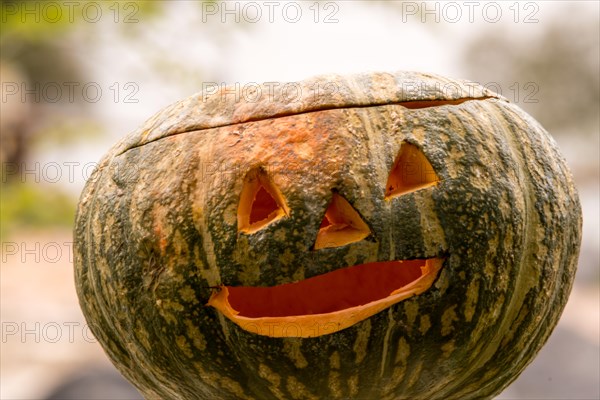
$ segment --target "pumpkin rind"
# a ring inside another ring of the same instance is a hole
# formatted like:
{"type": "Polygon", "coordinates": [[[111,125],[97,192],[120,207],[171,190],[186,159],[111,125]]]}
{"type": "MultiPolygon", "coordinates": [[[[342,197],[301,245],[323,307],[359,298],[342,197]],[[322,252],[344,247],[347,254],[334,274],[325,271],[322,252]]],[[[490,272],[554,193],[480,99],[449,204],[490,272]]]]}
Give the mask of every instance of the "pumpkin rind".
{"type": "Polygon", "coordinates": [[[148,398],[191,399],[375,399],[476,399],[492,397],[514,380],[545,342],[557,322],[573,283],[581,234],[581,209],[570,173],[552,138],[539,124],[513,104],[474,84],[416,73],[318,77],[298,84],[304,89],[296,102],[287,102],[281,91],[252,102],[221,93],[193,96],[162,111],[114,147],[101,162],[81,194],[75,225],[75,275],[80,304],[92,331],[116,366],[148,398]],[[340,332],[311,338],[275,338],[249,333],[206,304],[215,285],[273,286],[301,280],[350,265],[387,260],[439,257],[447,259],[434,286],[340,332]],[[263,166],[284,197],[290,214],[251,234],[237,231],[237,208],[246,172],[263,166]],[[373,237],[341,247],[312,249],[333,189],[345,198],[369,226],[373,237]],[[386,200],[386,181],[403,142],[420,148],[441,180],[434,186],[386,200]],[[335,85],[335,93],[307,89],[335,85]],[[419,108],[405,108],[404,102],[418,102],[419,108]]]}

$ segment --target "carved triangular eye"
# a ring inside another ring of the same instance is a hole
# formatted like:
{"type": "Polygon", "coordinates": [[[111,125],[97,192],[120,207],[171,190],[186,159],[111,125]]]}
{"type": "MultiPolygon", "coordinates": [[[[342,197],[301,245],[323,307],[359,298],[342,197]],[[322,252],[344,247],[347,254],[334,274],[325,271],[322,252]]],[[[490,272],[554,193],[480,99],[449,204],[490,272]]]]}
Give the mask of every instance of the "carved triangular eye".
{"type": "Polygon", "coordinates": [[[401,147],[387,181],[385,198],[387,199],[434,185],[440,180],[426,157],[419,148],[407,142],[401,144],[401,147]]]}
{"type": "Polygon", "coordinates": [[[343,197],[336,193],[333,193],[332,199],[327,209],[315,241],[314,249],[337,247],[362,240],[370,234],[371,232],[368,226],[363,220],[358,213],[343,197]]]}
{"type": "Polygon", "coordinates": [[[289,210],[281,193],[266,173],[261,170],[253,170],[246,175],[238,209],[238,230],[247,233],[253,233],[284,216],[289,214],[289,210]]]}

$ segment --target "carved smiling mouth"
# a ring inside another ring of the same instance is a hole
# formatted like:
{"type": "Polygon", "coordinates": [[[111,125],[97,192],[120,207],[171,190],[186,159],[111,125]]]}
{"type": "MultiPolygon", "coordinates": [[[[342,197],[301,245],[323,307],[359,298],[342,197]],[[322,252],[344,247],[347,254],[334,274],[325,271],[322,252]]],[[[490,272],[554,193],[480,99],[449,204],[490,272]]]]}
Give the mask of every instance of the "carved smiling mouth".
{"type": "Polygon", "coordinates": [[[217,309],[225,316],[245,330],[258,334],[273,337],[313,337],[336,332],[351,326],[409,297],[423,293],[431,287],[441,269],[444,260],[439,258],[375,262],[347,267],[297,282],[269,287],[220,286],[220,291],[212,294],[207,304],[217,309]]]}

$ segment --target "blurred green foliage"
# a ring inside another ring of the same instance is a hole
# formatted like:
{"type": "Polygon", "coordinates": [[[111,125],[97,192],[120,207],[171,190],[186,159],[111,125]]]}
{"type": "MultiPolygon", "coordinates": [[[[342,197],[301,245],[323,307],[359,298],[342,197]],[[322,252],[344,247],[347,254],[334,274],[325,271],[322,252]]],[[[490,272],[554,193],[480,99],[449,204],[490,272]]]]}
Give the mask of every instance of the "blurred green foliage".
{"type": "Polygon", "coordinates": [[[69,81],[80,80],[81,69],[68,45],[68,34],[77,32],[78,27],[108,20],[117,21],[123,30],[132,29],[141,24],[124,22],[135,22],[158,14],[162,8],[164,1],[52,1],[26,0],[0,0],[0,58],[15,64],[25,72],[30,82],[69,81]]]}
{"type": "Polygon", "coordinates": [[[14,232],[21,229],[25,230],[55,227],[69,228],[73,226],[76,204],[72,195],[63,192],[57,188],[44,185],[25,183],[13,183],[0,186],[2,200],[0,204],[0,233],[3,241],[14,232]]]}
{"type": "MultiPolygon", "coordinates": [[[[38,82],[53,82],[80,81],[85,73],[67,44],[69,35],[76,34],[79,27],[98,17],[96,11],[100,10],[103,19],[124,21],[127,17],[141,19],[156,15],[165,3],[161,1],[78,1],[0,0],[0,61],[6,62],[19,72],[29,85],[38,82]]],[[[4,173],[0,191],[0,234],[3,240],[9,235],[19,230],[63,227],[70,228],[74,221],[76,198],[59,185],[45,185],[33,182],[23,182],[7,179],[4,173]]],[[[22,117],[22,125],[17,129],[13,126],[4,126],[2,134],[3,147],[13,142],[20,145],[1,160],[4,163],[22,164],[31,161],[32,150],[50,144],[65,144],[81,137],[99,136],[101,128],[85,117],[64,121],[64,115],[46,112],[43,102],[33,102],[28,113],[22,117]]],[[[134,28],[136,24],[118,24],[125,29],[134,28]]]]}
{"type": "Polygon", "coordinates": [[[73,1],[8,0],[7,0],[0,0],[0,19],[2,26],[0,33],[0,39],[23,40],[33,42],[48,39],[48,35],[56,36],[66,32],[75,27],[82,22],[94,22],[98,17],[111,18],[117,22],[138,17],[154,14],[161,8],[162,1],[91,1],[87,0],[73,1]],[[96,12],[100,10],[100,15],[96,12]]]}

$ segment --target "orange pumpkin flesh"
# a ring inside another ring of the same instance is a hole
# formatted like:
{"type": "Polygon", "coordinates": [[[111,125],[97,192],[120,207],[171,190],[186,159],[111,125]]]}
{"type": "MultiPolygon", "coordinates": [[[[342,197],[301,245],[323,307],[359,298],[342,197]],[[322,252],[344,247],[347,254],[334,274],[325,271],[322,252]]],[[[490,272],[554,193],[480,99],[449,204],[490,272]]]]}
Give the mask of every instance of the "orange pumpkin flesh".
{"type": "Polygon", "coordinates": [[[422,152],[415,146],[409,143],[403,143],[393,166],[386,185],[386,199],[405,194],[437,184],[439,179],[430,163],[422,152]]]}
{"type": "Polygon", "coordinates": [[[332,199],[321,224],[314,246],[314,250],[325,248],[337,247],[362,240],[368,236],[371,232],[368,226],[350,204],[340,195],[333,193],[332,199]]]}
{"type": "Polygon", "coordinates": [[[247,175],[244,187],[240,197],[240,202],[238,212],[238,226],[240,232],[253,233],[284,216],[289,214],[289,210],[282,195],[266,174],[259,170],[255,170],[247,175]]]}
{"type": "Polygon", "coordinates": [[[273,337],[311,337],[339,331],[369,317],[398,302],[427,290],[433,283],[443,263],[443,258],[399,261],[375,262],[347,267],[297,282],[270,287],[243,287],[221,286],[220,291],[212,294],[208,303],[244,329],[260,334],[273,337]]]}

